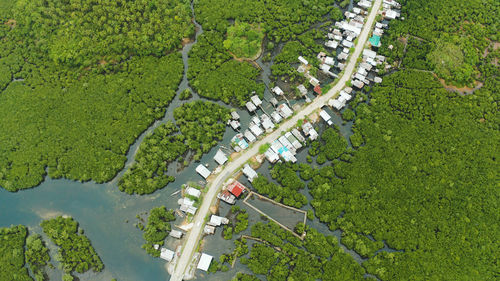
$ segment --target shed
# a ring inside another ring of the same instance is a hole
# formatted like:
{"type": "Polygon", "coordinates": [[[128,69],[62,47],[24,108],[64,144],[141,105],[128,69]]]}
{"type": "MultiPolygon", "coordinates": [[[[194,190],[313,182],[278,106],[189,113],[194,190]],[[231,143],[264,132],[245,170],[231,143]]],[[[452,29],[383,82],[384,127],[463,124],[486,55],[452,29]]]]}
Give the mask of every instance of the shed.
{"type": "Polygon", "coordinates": [[[256,171],[251,167],[250,166],[249,164],[245,164],[243,170],[242,169],[243,174],[247,177],[249,182],[253,182],[253,179],[257,177],[258,175],[256,171]]]}
{"type": "Polygon", "coordinates": [[[160,257],[168,262],[169,262],[173,259],[175,252],[165,248],[161,248],[160,253],[160,257]]]}
{"type": "Polygon", "coordinates": [[[307,65],[308,65],[308,61],[304,58],[301,56],[299,56],[298,59],[302,64],[307,65]]]}
{"type": "Polygon", "coordinates": [[[197,269],[201,269],[202,270],[207,271],[212,261],[213,257],[213,256],[208,255],[204,253],[203,252],[197,266],[197,269]]]}
{"type": "Polygon", "coordinates": [[[280,96],[284,94],[283,90],[278,86],[275,86],[272,90],[273,94],[274,92],[275,94],[280,96]]]}
{"type": "Polygon", "coordinates": [[[196,171],[198,173],[205,179],[208,178],[209,175],[210,177],[211,171],[207,169],[204,165],[201,164],[197,166],[196,171]]]}
{"type": "Polygon", "coordinates": [[[199,198],[201,195],[201,191],[198,189],[188,186],[185,191],[186,193],[187,194],[194,197],[199,198]]]}
{"type": "Polygon", "coordinates": [[[228,161],[228,159],[224,153],[219,149],[214,157],[214,159],[219,165],[223,165],[224,163],[228,161]]]}
{"type": "Polygon", "coordinates": [[[169,234],[169,236],[179,239],[183,236],[183,232],[178,230],[172,230],[169,234]]]}
{"type": "Polygon", "coordinates": [[[251,101],[256,105],[254,106],[260,106],[262,103],[261,99],[257,96],[259,95],[255,95],[251,97],[251,101]]]}
{"type": "Polygon", "coordinates": [[[251,143],[256,141],[257,140],[255,136],[252,133],[252,132],[247,129],[247,130],[244,131],[244,136],[248,141],[249,142],[251,143]]]}

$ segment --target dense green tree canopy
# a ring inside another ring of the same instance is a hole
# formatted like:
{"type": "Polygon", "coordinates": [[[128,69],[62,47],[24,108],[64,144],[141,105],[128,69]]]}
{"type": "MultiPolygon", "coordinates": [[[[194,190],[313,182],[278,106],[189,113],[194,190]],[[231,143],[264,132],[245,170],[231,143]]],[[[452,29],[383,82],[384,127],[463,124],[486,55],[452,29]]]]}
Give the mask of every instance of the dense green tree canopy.
{"type": "Polygon", "coordinates": [[[224,41],[224,47],[230,51],[236,56],[246,58],[252,58],[258,54],[261,48],[262,40],[264,35],[260,27],[256,26],[243,22],[236,21],[234,25],[229,27],[227,30],[227,37],[224,41]]]}
{"type": "Polygon", "coordinates": [[[44,268],[50,260],[49,251],[42,239],[41,235],[37,234],[32,234],[27,238],[26,243],[26,251],[25,253],[26,261],[30,268],[35,278],[35,280],[40,281],[47,280],[44,268]]]}
{"type": "Polygon", "coordinates": [[[32,281],[33,279],[29,276],[27,268],[25,266],[24,251],[25,251],[24,247],[26,242],[27,232],[27,227],[20,225],[18,226],[13,226],[9,228],[0,228],[0,280],[27,281],[32,281]]]}
{"type": "Polygon", "coordinates": [[[170,222],[175,220],[175,216],[173,210],[167,210],[165,206],[162,206],[151,209],[144,232],[143,237],[146,242],[142,247],[144,249],[151,255],[155,257],[160,257],[160,250],[155,250],[153,245],[163,245],[165,239],[168,235],[172,229],[170,222]]]}
{"type": "Polygon", "coordinates": [[[83,0],[18,0],[15,14],[19,32],[28,37],[54,61],[76,66],[90,66],[98,61],[111,62],[121,61],[135,55],[154,55],[159,56],[180,47],[181,40],[194,35],[194,28],[190,21],[191,15],[189,1],[185,0],[170,1],[150,0],[141,0],[131,1],[123,0],[109,1],[83,0]]]}

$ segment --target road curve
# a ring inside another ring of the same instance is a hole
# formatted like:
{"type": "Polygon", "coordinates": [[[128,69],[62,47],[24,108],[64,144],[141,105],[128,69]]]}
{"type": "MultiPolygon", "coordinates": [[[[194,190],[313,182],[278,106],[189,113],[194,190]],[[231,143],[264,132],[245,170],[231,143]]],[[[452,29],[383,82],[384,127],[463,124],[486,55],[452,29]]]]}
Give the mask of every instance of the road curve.
{"type": "Polygon", "coordinates": [[[252,145],[252,147],[242,153],[235,159],[227,164],[211,183],[208,191],[205,195],[202,204],[193,220],[193,227],[188,234],[184,245],[183,250],[172,275],[169,281],[182,281],[184,275],[188,267],[192,257],[197,247],[204,225],[204,220],[208,213],[210,207],[216,198],[216,196],[225,180],[249,160],[253,156],[258,154],[260,146],[266,143],[270,143],[281,136],[282,132],[288,131],[294,127],[298,121],[309,115],[326,104],[328,100],[334,97],[340,90],[344,88],[346,83],[350,78],[356,66],[356,63],[364,48],[377,14],[377,12],[380,8],[382,0],[375,0],[372,9],[358,38],[358,42],[341,78],[338,81],[326,94],[318,97],[311,103],[305,107],[291,118],[287,120],[274,131],[252,145]]]}

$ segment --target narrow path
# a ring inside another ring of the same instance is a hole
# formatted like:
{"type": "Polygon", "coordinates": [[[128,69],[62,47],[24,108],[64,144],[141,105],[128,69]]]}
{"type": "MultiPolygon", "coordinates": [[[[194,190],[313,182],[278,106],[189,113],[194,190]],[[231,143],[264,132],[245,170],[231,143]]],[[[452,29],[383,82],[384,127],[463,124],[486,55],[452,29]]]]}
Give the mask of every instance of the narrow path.
{"type": "Polygon", "coordinates": [[[358,42],[345,70],[343,75],[332,88],[325,94],[317,98],[311,103],[298,112],[291,118],[286,121],[276,130],[266,136],[240,155],[240,156],[229,163],[216,177],[209,185],[209,189],[204,198],[203,202],[193,220],[193,227],[188,234],[180,257],[169,281],[181,281],[192,257],[197,248],[198,242],[201,237],[205,218],[209,213],[209,208],[215,200],[216,196],[224,182],[253,156],[258,154],[260,146],[264,144],[269,143],[281,136],[282,132],[286,132],[296,126],[297,122],[319,109],[326,104],[328,100],[335,97],[344,88],[346,83],[350,78],[356,66],[357,60],[360,56],[363,50],[375,20],[377,14],[382,4],[382,0],[375,0],[370,13],[359,37],[358,42]]]}

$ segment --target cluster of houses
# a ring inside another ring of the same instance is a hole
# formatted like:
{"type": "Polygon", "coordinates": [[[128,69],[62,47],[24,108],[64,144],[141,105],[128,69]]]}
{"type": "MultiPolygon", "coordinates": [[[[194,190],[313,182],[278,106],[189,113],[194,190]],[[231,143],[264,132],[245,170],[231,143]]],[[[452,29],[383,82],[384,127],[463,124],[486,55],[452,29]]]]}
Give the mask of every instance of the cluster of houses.
{"type": "MultiPolygon", "coordinates": [[[[237,199],[244,193],[247,191],[247,188],[237,180],[235,180],[230,184],[228,185],[226,189],[222,190],[217,196],[217,198],[231,205],[235,204],[236,200],[237,199]]],[[[257,173],[254,170],[255,174],[257,173]]]]}
{"type": "Polygon", "coordinates": [[[186,187],[184,191],[184,197],[178,200],[178,204],[180,205],[179,210],[187,214],[189,214],[193,215],[197,212],[197,207],[193,206],[195,205],[195,200],[193,199],[199,199],[201,195],[201,191],[199,189],[186,185],[186,187]]]}

